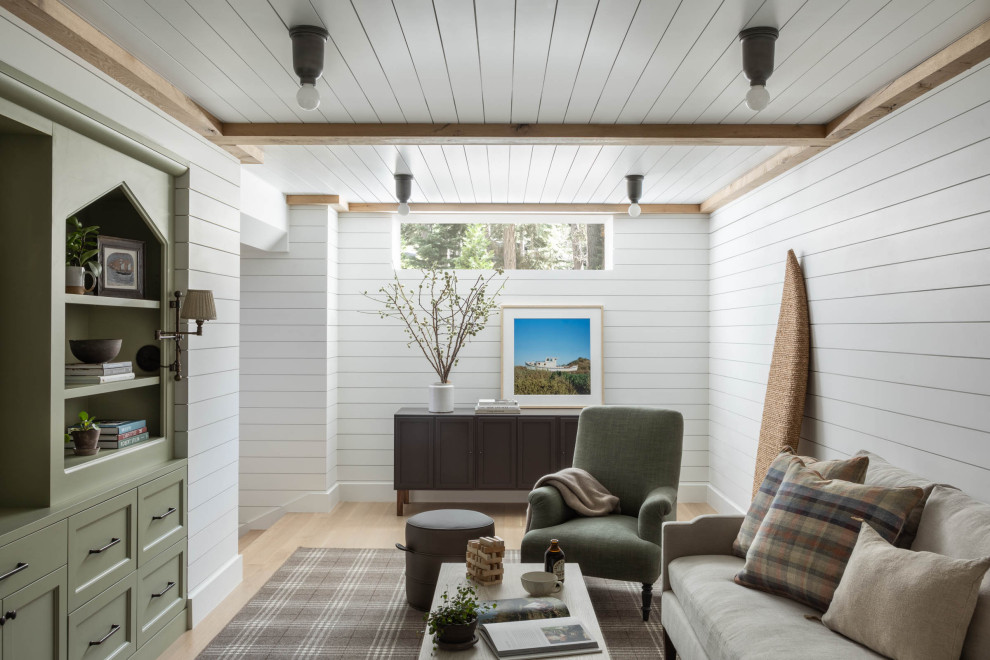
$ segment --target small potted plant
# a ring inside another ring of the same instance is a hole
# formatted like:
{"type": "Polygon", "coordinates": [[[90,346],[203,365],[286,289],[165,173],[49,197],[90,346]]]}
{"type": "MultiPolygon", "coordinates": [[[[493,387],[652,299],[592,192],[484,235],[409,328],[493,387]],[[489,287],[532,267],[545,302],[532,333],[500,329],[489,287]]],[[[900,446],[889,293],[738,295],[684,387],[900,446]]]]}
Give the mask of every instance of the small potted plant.
{"type": "Polygon", "coordinates": [[[495,608],[495,603],[478,603],[476,587],[466,585],[458,588],[456,594],[450,595],[446,589],[441,596],[441,603],[425,617],[428,625],[428,633],[433,636],[434,650],[438,647],[448,650],[456,650],[469,647],[477,642],[476,632],[479,615],[495,608]]]}
{"type": "Polygon", "coordinates": [[[85,410],[79,413],[79,423],[69,429],[69,433],[65,434],[65,441],[74,443],[74,451],[75,455],[86,456],[98,454],[99,448],[100,428],[93,417],[90,416],[85,410]]]}
{"type": "Polygon", "coordinates": [[[66,272],[65,293],[82,294],[92,290],[95,286],[102,268],[95,258],[98,253],[97,237],[99,230],[98,226],[84,227],[79,219],[75,215],[67,219],[66,240],[66,272]],[[85,281],[87,273],[93,277],[93,284],[87,288],[85,281]]]}

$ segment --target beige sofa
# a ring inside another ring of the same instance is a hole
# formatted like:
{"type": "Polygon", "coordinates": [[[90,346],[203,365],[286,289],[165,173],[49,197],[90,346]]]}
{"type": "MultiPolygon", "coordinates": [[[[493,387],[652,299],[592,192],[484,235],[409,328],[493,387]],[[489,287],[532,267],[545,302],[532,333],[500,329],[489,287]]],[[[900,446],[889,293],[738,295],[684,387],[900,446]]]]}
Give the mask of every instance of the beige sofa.
{"type": "MultiPolygon", "coordinates": [[[[707,515],[690,521],[663,524],[661,618],[665,636],[666,660],[673,660],[675,651],[684,660],[753,660],[771,658],[822,660],[877,658],[884,657],[826,628],[818,619],[822,613],[790,600],[737,585],[731,580],[745,562],[730,552],[744,516],[733,515],[707,515]]],[[[927,518],[919,511],[928,539],[920,534],[911,549],[923,549],[964,558],[990,555],[990,506],[956,491],[939,489],[938,493],[950,493],[951,503],[926,508],[927,518]],[[938,532],[938,539],[931,540],[932,531],[938,532]]],[[[990,658],[990,574],[985,580],[962,657],[966,659],[990,658]]],[[[922,486],[928,494],[935,484],[869,453],[870,463],[865,483],[886,486],[922,486]]]]}

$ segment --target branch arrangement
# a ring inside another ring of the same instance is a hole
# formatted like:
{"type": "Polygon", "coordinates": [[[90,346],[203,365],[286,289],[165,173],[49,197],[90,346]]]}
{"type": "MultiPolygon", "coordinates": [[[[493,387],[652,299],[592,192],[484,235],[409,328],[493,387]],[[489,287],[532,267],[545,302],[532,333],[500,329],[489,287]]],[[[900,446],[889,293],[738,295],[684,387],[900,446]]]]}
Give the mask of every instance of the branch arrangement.
{"type": "Polygon", "coordinates": [[[500,268],[489,276],[479,275],[465,294],[459,293],[457,276],[454,271],[423,270],[423,278],[415,288],[404,287],[397,272],[393,282],[380,288],[376,294],[362,294],[384,307],[378,313],[381,318],[394,318],[403,321],[405,332],[409,338],[408,347],[417,344],[443,383],[448,383],[451,370],[458,364],[458,354],[465,344],[486,326],[497,305],[496,300],[504,288],[505,280],[495,281],[496,276],[504,274],[500,268]]]}

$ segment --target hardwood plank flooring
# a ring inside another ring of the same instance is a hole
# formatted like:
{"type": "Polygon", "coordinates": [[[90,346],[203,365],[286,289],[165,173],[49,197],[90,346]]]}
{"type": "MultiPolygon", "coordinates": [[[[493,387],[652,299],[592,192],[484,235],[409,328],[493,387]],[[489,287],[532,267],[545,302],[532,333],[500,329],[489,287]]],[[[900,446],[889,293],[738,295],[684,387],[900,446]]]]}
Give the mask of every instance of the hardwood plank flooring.
{"type": "MultiPolygon", "coordinates": [[[[298,547],[388,548],[404,540],[404,526],[408,517],[424,511],[452,507],[446,503],[411,503],[406,505],[404,517],[395,516],[394,503],[374,502],[344,502],[328,513],[288,513],[266,530],[251,530],[239,539],[239,551],[243,557],[244,579],[231,594],[194,629],[185,632],[158,660],[189,660],[199,654],[298,547]]],[[[516,503],[496,504],[472,503],[464,506],[487,514],[495,520],[496,533],[506,540],[507,548],[520,548],[525,523],[525,505],[516,503]]],[[[716,512],[705,503],[678,503],[678,520],[689,520],[699,515],[716,512]]]]}

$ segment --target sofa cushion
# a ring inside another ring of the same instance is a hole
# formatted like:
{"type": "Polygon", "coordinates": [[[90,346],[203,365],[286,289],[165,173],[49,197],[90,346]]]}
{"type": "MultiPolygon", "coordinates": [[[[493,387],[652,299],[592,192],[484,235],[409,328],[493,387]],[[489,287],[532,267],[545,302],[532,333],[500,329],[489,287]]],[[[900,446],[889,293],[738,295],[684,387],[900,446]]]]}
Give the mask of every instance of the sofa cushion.
{"type": "Polygon", "coordinates": [[[888,487],[899,487],[912,486],[921,488],[923,492],[922,498],[910,513],[901,532],[894,545],[900,548],[911,548],[927,500],[935,484],[930,480],[890,463],[878,455],[864,450],[857,452],[856,456],[866,456],[869,460],[869,465],[865,479],[864,484],[888,487]]]}
{"type": "Polygon", "coordinates": [[[820,461],[812,457],[797,456],[788,448],[781,452],[774,460],[752,501],[733,546],[733,554],[741,558],[745,557],[789,466],[797,461],[810,466],[827,479],[839,479],[862,484],[867,471],[869,459],[863,456],[840,460],[820,461]]]}
{"type": "MultiPolygon", "coordinates": [[[[922,515],[912,550],[926,551],[963,559],[976,559],[990,555],[990,505],[976,500],[956,489],[939,485],[934,488],[922,515]]],[[[961,658],[965,660],[990,659],[990,573],[983,580],[975,609],[963,647],[961,658]]]]}
{"type": "Polygon", "coordinates": [[[822,479],[818,473],[800,463],[794,463],[789,468],[747,555],[744,568],[735,578],[737,583],[794,599],[824,612],[828,607],[856,541],[861,523],[867,522],[890,543],[896,539],[908,514],[922,497],[920,488],[887,488],[855,484],[846,481],[822,479]]]}
{"type": "Polygon", "coordinates": [[[581,564],[583,574],[590,576],[647,583],[653,583],[660,575],[660,546],[640,538],[638,534],[638,521],[636,517],[615,514],[601,517],[572,519],[559,525],[531,530],[523,538],[521,555],[524,562],[541,561],[551,538],[558,539],[566,561],[581,564]]]}
{"type": "Polygon", "coordinates": [[[969,560],[957,559],[930,552],[919,552],[895,547],[886,541],[867,524],[863,524],[853,551],[831,604],[822,621],[827,627],[890,657],[900,660],[958,660],[973,613],[980,585],[990,565],[990,556],[969,560]]]}
{"type": "Polygon", "coordinates": [[[850,640],[830,631],[817,620],[809,620],[806,616],[817,617],[818,613],[810,607],[770,594],[741,587],[733,582],[733,577],[743,566],[743,559],[726,555],[685,556],[674,560],[667,566],[671,587],[707,656],[713,659],[756,660],[799,657],[803,660],[844,660],[877,659],[881,656],[850,640]]]}

